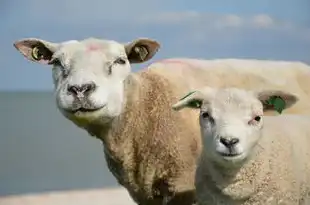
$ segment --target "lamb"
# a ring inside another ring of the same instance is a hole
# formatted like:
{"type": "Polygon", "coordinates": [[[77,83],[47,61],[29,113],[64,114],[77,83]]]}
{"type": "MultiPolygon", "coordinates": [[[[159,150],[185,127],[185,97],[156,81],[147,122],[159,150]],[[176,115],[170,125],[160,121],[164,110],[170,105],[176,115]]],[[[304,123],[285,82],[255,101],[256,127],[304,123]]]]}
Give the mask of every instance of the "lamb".
{"type": "Polygon", "coordinates": [[[189,205],[195,202],[195,182],[196,161],[201,150],[201,141],[199,131],[199,127],[195,121],[197,117],[196,111],[190,110],[179,113],[172,112],[171,105],[184,93],[189,89],[195,89],[207,83],[217,86],[234,85],[247,88],[258,87],[285,88],[289,91],[293,91],[299,94],[303,100],[292,109],[288,109],[287,113],[310,113],[310,92],[310,83],[307,76],[310,76],[310,66],[297,62],[283,62],[227,59],[223,60],[202,60],[175,58],[162,60],[151,64],[147,68],[135,73],[131,71],[131,64],[143,63],[151,59],[160,47],[160,43],[152,39],[144,38],[139,38],[127,43],[120,43],[116,41],[92,38],[55,43],[35,38],[18,39],[14,44],[15,48],[29,60],[45,65],[52,65],[52,69],[56,103],[59,110],[66,118],[98,139],[103,143],[105,159],[110,170],[119,183],[126,188],[134,201],[138,204],[159,205],[164,204],[175,205],[189,205]]]}
{"type": "Polygon", "coordinates": [[[310,154],[310,116],[302,115],[287,114],[276,116],[263,116],[264,111],[276,109],[286,109],[293,106],[299,99],[294,93],[278,90],[265,90],[255,91],[230,87],[224,88],[204,87],[190,94],[172,106],[177,111],[187,107],[200,110],[199,119],[200,129],[203,147],[198,163],[195,182],[198,205],[277,205],[310,205],[310,164],[309,160],[310,154]],[[277,107],[282,105],[270,103],[276,99],[284,104],[283,108],[277,107]]]}

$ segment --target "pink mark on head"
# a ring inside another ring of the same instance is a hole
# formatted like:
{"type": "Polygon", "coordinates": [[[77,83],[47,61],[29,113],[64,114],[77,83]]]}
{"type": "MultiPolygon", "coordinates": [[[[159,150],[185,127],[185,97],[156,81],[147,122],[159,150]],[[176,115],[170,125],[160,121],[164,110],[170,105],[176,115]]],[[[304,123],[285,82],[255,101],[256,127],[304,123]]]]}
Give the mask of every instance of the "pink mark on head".
{"type": "Polygon", "coordinates": [[[95,44],[91,44],[87,46],[87,51],[95,51],[100,49],[100,46],[99,46],[95,44]]]}

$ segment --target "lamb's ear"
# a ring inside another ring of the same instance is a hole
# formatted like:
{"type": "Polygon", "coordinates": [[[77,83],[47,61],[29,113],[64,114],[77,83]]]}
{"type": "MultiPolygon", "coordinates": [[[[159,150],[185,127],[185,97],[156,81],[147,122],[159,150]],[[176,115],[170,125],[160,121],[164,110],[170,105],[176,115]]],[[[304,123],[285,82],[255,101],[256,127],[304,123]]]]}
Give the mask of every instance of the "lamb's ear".
{"type": "Polygon", "coordinates": [[[44,40],[33,38],[25,38],[14,42],[14,47],[24,56],[29,60],[42,64],[49,64],[52,58],[54,52],[56,51],[57,45],[56,43],[49,42],[44,40]]]}
{"type": "Polygon", "coordinates": [[[124,45],[128,59],[130,63],[141,63],[147,61],[153,57],[157,52],[160,47],[160,46],[159,42],[156,41],[151,39],[145,38],[140,38],[124,45]]]}
{"type": "Polygon", "coordinates": [[[172,109],[176,111],[178,111],[186,107],[195,109],[199,109],[201,106],[203,102],[204,98],[203,93],[200,91],[192,91],[190,92],[181,98],[178,102],[173,105],[172,104],[172,109]]]}
{"type": "Polygon", "coordinates": [[[286,92],[278,90],[266,90],[262,91],[256,92],[256,95],[258,99],[262,102],[264,109],[264,111],[272,110],[276,111],[281,114],[283,110],[284,110],[294,105],[299,100],[297,96],[291,93],[286,92]]]}

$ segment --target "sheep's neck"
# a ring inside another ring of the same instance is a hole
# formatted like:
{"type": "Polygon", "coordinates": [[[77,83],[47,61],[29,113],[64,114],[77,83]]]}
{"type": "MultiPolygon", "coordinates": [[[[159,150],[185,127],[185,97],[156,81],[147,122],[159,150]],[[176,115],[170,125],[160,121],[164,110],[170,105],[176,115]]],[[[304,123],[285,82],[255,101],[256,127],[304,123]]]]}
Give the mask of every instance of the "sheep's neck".
{"type": "Polygon", "coordinates": [[[89,130],[90,134],[94,135],[102,141],[106,149],[112,152],[117,152],[116,147],[119,149],[124,141],[128,141],[129,136],[126,136],[122,134],[127,124],[129,119],[128,119],[132,111],[135,107],[135,104],[137,100],[139,95],[138,82],[139,82],[138,77],[134,74],[130,74],[124,82],[124,99],[122,107],[122,113],[118,116],[112,119],[104,125],[100,124],[97,125],[95,124],[90,125],[89,130]]]}
{"type": "MultiPolygon", "coordinates": [[[[134,113],[134,109],[137,109],[140,90],[140,81],[135,74],[131,74],[124,82],[124,93],[123,110],[120,115],[112,119],[108,122],[104,124],[93,124],[89,125],[86,129],[90,134],[101,140],[104,147],[104,150],[107,163],[108,166],[120,184],[125,184],[134,177],[131,172],[124,173],[123,170],[129,167],[134,167],[134,149],[133,149],[135,141],[133,138],[137,135],[135,132],[137,124],[132,123],[132,114],[134,113]]],[[[130,187],[134,189],[138,187],[136,187],[130,187]]]]}

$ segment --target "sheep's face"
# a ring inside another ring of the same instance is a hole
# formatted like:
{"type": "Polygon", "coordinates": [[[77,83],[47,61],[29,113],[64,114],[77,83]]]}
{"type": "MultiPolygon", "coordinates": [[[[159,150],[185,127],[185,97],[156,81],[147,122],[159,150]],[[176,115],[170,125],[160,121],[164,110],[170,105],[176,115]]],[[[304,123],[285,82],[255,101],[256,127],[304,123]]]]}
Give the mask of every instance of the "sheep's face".
{"type": "Polygon", "coordinates": [[[57,44],[38,39],[22,39],[14,44],[17,49],[26,57],[30,60],[44,64],[50,64],[53,68],[53,77],[57,106],[64,115],[76,123],[83,126],[91,122],[96,123],[107,122],[114,117],[120,115],[124,102],[124,81],[130,73],[131,67],[130,63],[139,63],[147,61],[157,52],[159,45],[156,41],[148,39],[139,39],[127,44],[123,44],[113,41],[90,38],[80,41],[73,40],[57,44]]]}
{"type": "Polygon", "coordinates": [[[213,94],[214,96],[207,101],[204,101],[201,107],[199,120],[201,129],[202,139],[206,154],[218,163],[233,163],[235,164],[244,161],[249,155],[254,146],[255,146],[260,138],[263,124],[263,107],[260,101],[253,95],[246,92],[247,91],[232,89],[226,89],[213,94]]]}
{"type": "Polygon", "coordinates": [[[277,96],[284,100],[286,106],[284,109],[289,107],[297,101],[297,97],[291,94],[280,91],[260,91],[262,92],[246,91],[241,89],[233,88],[216,89],[214,88],[207,87],[199,91],[193,92],[183,98],[177,103],[173,107],[176,111],[184,107],[200,108],[200,114],[199,119],[204,150],[203,153],[209,158],[215,162],[225,166],[236,165],[241,164],[250,157],[261,137],[261,131],[263,127],[263,111],[269,109],[274,109],[267,103],[268,99],[277,96]]]}

